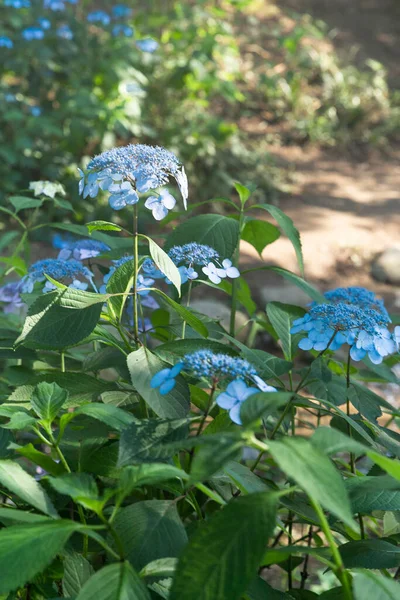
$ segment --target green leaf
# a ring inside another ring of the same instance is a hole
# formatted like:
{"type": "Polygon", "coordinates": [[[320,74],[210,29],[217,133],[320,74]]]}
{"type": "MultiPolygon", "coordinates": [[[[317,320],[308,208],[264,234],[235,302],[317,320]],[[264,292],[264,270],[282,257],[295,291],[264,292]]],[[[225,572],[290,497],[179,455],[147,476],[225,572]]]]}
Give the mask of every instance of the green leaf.
{"type": "Polygon", "coordinates": [[[36,424],[37,419],[24,412],[20,411],[12,414],[8,423],[0,425],[3,428],[13,430],[28,430],[32,428],[32,426],[36,424]]]}
{"type": "Polygon", "coordinates": [[[223,259],[227,258],[231,258],[238,244],[240,235],[238,221],[224,216],[213,214],[194,216],[178,226],[167,238],[166,247],[167,252],[173,245],[182,245],[191,242],[208,245],[217,251],[223,259]]]}
{"type": "Polygon", "coordinates": [[[99,493],[96,482],[92,476],[86,473],[67,473],[58,478],[49,477],[48,480],[52,487],[60,494],[70,496],[75,501],[79,501],[83,499],[89,499],[98,500],[99,493]]]}
{"type": "Polygon", "coordinates": [[[13,440],[13,435],[11,432],[1,428],[0,431],[0,459],[9,458],[11,452],[8,448],[9,444],[14,441],[13,440]]]}
{"type": "Polygon", "coordinates": [[[121,540],[127,558],[134,567],[139,570],[153,560],[169,557],[178,557],[187,541],[187,534],[177,511],[176,503],[172,501],[156,500],[137,502],[127,507],[120,509],[113,523],[115,529],[121,540]]]}
{"type": "Polygon", "coordinates": [[[262,253],[266,246],[277,240],[280,236],[280,231],[275,226],[268,222],[254,219],[251,219],[245,225],[242,234],[242,239],[252,245],[262,257],[262,253]]]}
{"type": "Polygon", "coordinates": [[[287,438],[278,442],[269,442],[269,448],[272,455],[282,470],[291,478],[313,499],[353,529],[357,528],[352,516],[352,511],[342,477],[327,457],[307,440],[300,438],[287,438]]]}
{"type": "Polygon", "coordinates": [[[75,552],[69,552],[65,557],[63,563],[64,569],[64,573],[62,581],[62,586],[64,597],[75,597],[79,592],[88,579],[92,576],[94,572],[92,567],[88,560],[81,555],[75,552]]]}
{"type": "Polygon", "coordinates": [[[237,456],[243,446],[243,440],[234,433],[220,433],[216,435],[205,436],[201,438],[201,442],[195,453],[190,472],[190,483],[195,483],[204,481],[208,479],[215,473],[221,469],[225,463],[237,456]]]}
{"type": "Polygon", "coordinates": [[[35,464],[43,468],[44,470],[53,475],[60,475],[65,472],[63,465],[54,461],[49,455],[39,451],[33,446],[30,442],[29,444],[19,447],[14,443],[13,448],[18,454],[27,458],[35,464]]]}
{"type": "Polygon", "coordinates": [[[369,420],[376,423],[377,418],[383,415],[379,404],[384,401],[371,390],[358,383],[352,381],[349,390],[349,398],[354,407],[364,416],[369,420]]]}
{"type": "Polygon", "coordinates": [[[117,268],[108,281],[106,289],[108,294],[121,294],[121,295],[110,297],[108,301],[117,317],[121,320],[124,307],[128,298],[127,294],[131,292],[134,281],[134,260],[129,260],[117,268]]]}
{"type": "Polygon", "coordinates": [[[275,412],[289,401],[292,396],[292,393],[280,392],[260,392],[248,397],[241,406],[240,415],[243,425],[248,425],[257,421],[266,414],[271,414],[275,412]]]}
{"type": "Polygon", "coordinates": [[[353,587],[355,600],[398,600],[400,596],[400,583],[378,573],[373,572],[360,572],[355,575],[353,582],[353,587]]]}
{"type": "Polygon", "coordinates": [[[22,258],[18,256],[4,257],[0,256],[0,262],[13,268],[18,275],[23,276],[27,274],[27,267],[25,262],[22,258]]]}
{"type": "Polygon", "coordinates": [[[330,427],[326,427],[322,426],[317,428],[310,439],[312,445],[328,455],[335,454],[339,452],[354,452],[356,455],[363,454],[369,449],[342,432],[330,427]]]}
{"type": "Polygon", "coordinates": [[[256,574],[269,537],[274,532],[276,513],[276,496],[269,493],[257,493],[241,497],[227,505],[221,510],[199,524],[180,557],[169,600],[220,600],[239,600],[256,574]]]}
{"type": "Polygon", "coordinates": [[[31,400],[32,407],[38,416],[47,421],[52,422],[68,398],[68,391],[62,388],[55,383],[40,382],[35,388],[31,400]]]}
{"type": "Polygon", "coordinates": [[[251,600],[293,600],[293,596],[291,596],[281,591],[272,588],[265,580],[258,576],[249,586],[246,591],[246,596],[251,600]]]}
{"type": "Polygon", "coordinates": [[[121,227],[113,223],[101,220],[97,220],[89,222],[86,225],[90,235],[93,231],[121,231],[122,229],[121,227]]]}
{"type": "Polygon", "coordinates": [[[150,595],[146,587],[138,575],[127,561],[124,562],[111,564],[96,572],[84,585],[75,600],[151,600],[150,595]]]}
{"type": "Polygon", "coordinates": [[[189,477],[186,472],[172,465],[161,463],[153,463],[149,464],[143,464],[132,466],[127,466],[121,471],[119,484],[121,489],[125,495],[129,495],[133,489],[148,485],[155,485],[177,478],[185,480],[189,477]]]}
{"type": "Polygon", "coordinates": [[[158,416],[165,418],[178,418],[183,417],[188,413],[190,406],[190,392],[185,380],[180,375],[176,379],[176,384],[173,390],[169,393],[165,395],[161,395],[158,388],[151,388],[150,383],[153,376],[166,366],[162,361],[151,352],[145,348],[141,348],[128,355],[127,360],[128,368],[130,372],[132,384],[150,407],[158,416]]]}
{"type": "Polygon", "coordinates": [[[141,235],[140,237],[144,238],[148,241],[150,254],[156,266],[173,284],[177,290],[179,297],[181,294],[181,278],[180,273],[177,267],[172,260],[164,250],[150,238],[146,236],[141,235]]]}
{"type": "Polygon", "coordinates": [[[74,416],[83,414],[95,419],[101,421],[113,429],[120,431],[136,421],[135,417],[126,411],[114,406],[100,403],[90,403],[82,406],[72,413],[74,416]]]}
{"type": "Polygon", "coordinates": [[[238,347],[243,355],[249,362],[255,366],[260,377],[267,380],[267,379],[278,378],[292,369],[293,365],[291,362],[277,358],[277,357],[261,350],[250,349],[246,345],[231,337],[232,336],[225,335],[225,337],[237,347],[238,347]]]}
{"type": "Polygon", "coordinates": [[[276,206],[268,204],[262,204],[258,205],[255,205],[251,208],[259,208],[269,213],[276,221],[291,242],[294,248],[301,273],[304,277],[304,265],[300,235],[291,218],[278,208],[276,206]]]}
{"type": "Polygon", "coordinates": [[[22,469],[18,463],[10,460],[0,460],[0,483],[25,502],[36,508],[40,511],[55,518],[58,516],[56,511],[50,499],[44,490],[36,480],[22,469]]]}
{"type": "Polygon", "coordinates": [[[45,569],[62,549],[73,532],[77,530],[82,526],[72,521],[60,520],[52,521],[43,521],[33,524],[17,525],[0,530],[0,594],[5,594],[22,586],[45,569]]]}
{"type": "Polygon", "coordinates": [[[169,577],[173,575],[176,569],[177,563],[178,562],[176,558],[164,558],[160,559],[157,559],[147,564],[139,573],[140,577],[158,577],[162,576],[165,577],[169,577]]]}
{"type": "Polygon", "coordinates": [[[174,453],[171,449],[170,444],[186,439],[188,435],[188,419],[183,419],[173,420],[149,419],[133,424],[123,430],[120,440],[118,466],[123,466],[135,463],[152,462],[158,459],[165,459],[170,457],[174,453]]]}
{"type": "Polygon", "coordinates": [[[238,462],[230,461],[222,467],[223,472],[231,478],[234,483],[242,493],[252,493],[264,491],[268,489],[266,484],[263,480],[253,473],[250,469],[238,462]]]}
{"type": "Polygon", "coordinates": [[[234,182],[234,186],[239,196],[241,204],[244,206],[249,198],[254,189],[249,188],[243,185],[239,182],[234,182]]]}
{"type": "Polygon", "coordinates": [[[31,199],[33,198],[22,196],[12,196],[8,199],[14,207],[16,214],[21,210],[36,208],[41,206],[44,200],[31,199]]]}
{"type": "Polygon", "coordinates": [[[352,541],[339,546],[339,550],[346,568],[386,569],[397,568],[400,564],[400,548],[393,544],[381,539],[366,539],[362,540],[352,541]]]}
{"type": "Polygon", "coordinates": [[[8,508],[0,508],[0,521],[3,525],[8,526],[17,524],[22,523],[27,523],[29,524],[43,522],[49,522],[48,516],[40,515],[22,510],[14,509],[10,507],[8,508]]]}
{"type": "Polygon", "coordinates": [[[291,330],[293,320],[304,315],[304,310],[292,305],[279,303],[280,302],[269,302],[267,306],[267,315],[282,344],[283,352],[286,360],[292,360],[293,356],[297,349],[293,344],[291,330]]]}
{"type": "Polygon", "coordinates": [[[206,326],[202,322],[195,314],[180,304],[176,302],[161,290],[154,288],[153,291],[160,295],[164,301],[172,307],[182,318],[185,322],[203,337],[208,337],[208,330],[206,326]]]}
{"type": "Polygon", "coordinates": [[[78,310],[76,305],[67,308],[63,302],[81,304],[83,291],[74,290],[72,295],[70,287],[67,292],[66,290],[48,293],[41,296],[30,306],[28,312],[21,335],[17,338],[15,344],[28,343],[40,348],[62,349],[76,344],[84,339],[93,331],[99,320],[105,295],[95,294],[90,294],[90,298],[96,296],[96,303],[85,307],[78,310]]]}
{"type": "Polygon", "coordinates": [[[400,511],[400,482],[387,475],[371,477],[371,476],[353,478],[346,480],[346,486],[354,513],[371,514],[374,510],[385,511],[400,511]]]}

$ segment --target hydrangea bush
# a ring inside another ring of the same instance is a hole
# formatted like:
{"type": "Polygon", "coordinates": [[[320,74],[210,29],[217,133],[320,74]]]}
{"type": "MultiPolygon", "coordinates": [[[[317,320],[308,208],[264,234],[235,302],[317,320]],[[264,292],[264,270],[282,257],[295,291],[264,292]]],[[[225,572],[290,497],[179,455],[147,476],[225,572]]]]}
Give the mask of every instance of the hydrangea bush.
{"type": "MultiPolygon", "coordinates": [[[[58,183],[32,182],[29,195],[9,197],[9,206],[0,208],[18,227],[3,234],[1,303],[0,464],[0,598],[37,600],[59,598],[110,600],[231,600],[298,599],[393,600],[400,596],[400,527],[400,442],[397,407],[377,393],[378,387],[397,385],[396,368],[399,362],[400,328],[379,297],[364,288],[338,288],[322,294],[304,279],[300,237],[292,221],[277,206],[251,203],[251,190],[237,183],[234,196],[221,199],[229,214],[189,214],[193,206],[183,164],[165,148],[133,145],[110,150],[92,159],[80,176],[80,190],[85,202],[96,202],[104,195],[120,217],[118,221],[93,221],[84,226],[68,222],[71,207],[58,183]],[[298,258],[300,275],[261,263],[260,270],[276,272],[304,290],[311,300],[306,308],[275,301],[257,308],[240,264],[240,240],[250,243],[260,253],[282,234],[289,237],[298,258]],[[225,297],[232,307],[229,329],[191,307],[192,297],[225,297]],[[38,248],[30,243],[50,231],[53,246],[45,258],[31,259],[38,248]],[[63,222],[45,223],[42,217],[53,203],[67,215],[63,222]],[[140,216],[150,210],[154,218],[154,237],[142,233],[140,216]],[[237,309],[247,314],[245,330],[238,329],[237,309]],[[266,213],[277,225],[259,217],[266,213]]],[[[91,19],[105,22],[99,11],[91,19]]]]}

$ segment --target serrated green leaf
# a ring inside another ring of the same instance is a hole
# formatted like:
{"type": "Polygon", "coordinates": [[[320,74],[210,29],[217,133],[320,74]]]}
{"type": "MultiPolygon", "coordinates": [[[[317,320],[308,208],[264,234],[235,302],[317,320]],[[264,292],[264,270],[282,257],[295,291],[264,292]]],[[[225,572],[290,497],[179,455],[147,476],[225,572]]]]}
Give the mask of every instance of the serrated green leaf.
{"type": "Polygon", "coordinates": [[[145,586],[138,575],[127,561],[125,562],[110,564],[95,573],[84,585],[75,600],[151,600],[150,595],[145,586]]]}
{"type": "Polygon", "coordinates": [[[241,406],[240,415],[243,425],[248,425],[257,421],[267,413],[271,414],[287,403],[293,395],[285,392],[259,392],[248,397],[241,406]]]}
{"type": "Polygon", "coordinates": [[[200,319],[192,312],[180,304],[176,302],[161,290],[154,288],[153,291],[160,295],[164,301],[168,304],[173,308],[175,312],[179,314],[185,322],[197,332],[204,337],[208,337],[208,329],[200,319]]]}
{"type": "Polygon", "coordinates": [[[381,539],[366,539],[348,542],[338,547],[344,564],[346,568],[386,569],[397,568],[400,564],[400,548],[393,544],[381,539]]]}
{"type": "Polygon", "coordinates": [[[62,388],[55,383],[40,382],[34,389],[31,399],[31,406],[39,417],[49,422],[52,422],[68,398],[68,391],[62,388]]]}
{"type": "Polygon", "coordinates": [[[163,482],[178,478],[184,480],[188,479],[188,474],[184,471],[172,465],[161,463],[156,463],[146,464],[147,463],[133,466],[127,466],[121,471],[119,485],[124,494],[129,495],[133,489],[148,485],[156,485],[163,482]]]}
{"type": "Polygon", "coordinates": [[[39,200],[28,197],[22,196],[12,196],[8,199],[14,207],[16,214],[21,210],[29,209],[33,208],[37,208],[41,206],[44,200],[39,200]]]}
{"type": "Polygon", "coordinates": [[[243,441],[236,433],[221,433],[216,436],[205,436],[201,438],[201,442],[195,453],[190,472],[190,483],[194,484],[209,479],[212,475],[218,471],[229,461],[238,456],[238,454],[243,446],[243,441]]]}
{"type": "Polygon", "coordinates": [[[221,600],[239,600],[257,573],[268,538],[274,530],[276,513],[276,497],[269,493],[257,493],[244,496],[232,502],[206,520],[200,523],[180,557],[170,596],[170,600],[221,600]]]}
{"type": "Polygon", "coordinates": [[[176,558],[163,558],[161,559],[157,559],[147,564],[139,573],[140,577],[165,577],[172,576],[176,570],[177,562],[178,562],[176,558]]]}
{"type": "Polygon", "coordinates": [[[122,229],[121,227],[113,223],[101,220],[97,220],[89,222],[86,225],[90,235],[93,231],[121,231],[122,229]]]}
{"type": "Polygon", "coordinates": [[[354,513],[370,514],[374,511],[400,511],[400,482],[387,475],[379,476],[367,476],[348,479],[345,483],[354,513]]]}
{"type": "Polygon", "coordinates": [[[52,517],[56,518],[58,514],[46,492],[34,478],[24,471],[18,463],[10,460],[0,460],[0,483],[25,502],[36,508],[40,511],[52,517]]]}
{"type": "Polygon", "coordinates": [[[93,574],[94,572],[92,567],[88,560],[81,555],[75,552],[69,552],[65,557],[63,562],[64,572],[62,582],[63,594],[67,597],[71,596],[72,597],[76,596],[80,591],[83,586],[93,574]]]}
{"type": "Polygon", "coordinates": [[[398,600],[400,596],[400,583],[378,573],[372,572],[359,572],[354,576],[353,587],[355,600],[365,600],[369,599],[380,600],[398,600]]]}
{"type": "Polygon", "coordinates": [[[304,315],[304,310],[295,306],[278,302],[269,302],[267,305],[267,315],[271,323],[281,342],[284,355],[286,360],[291,361],[296,350],[292,342],[292,338],[291,329],[293,320],[304,315]]]}
{"type": "Polygon", "coordinates": [[[247,467],[238,462],[230,461],[222,467],[223,472],[231,478],[234,483],[242,493],[252,493],[264,491],[267,491],[268,488],[265,482],[247,467]]]}

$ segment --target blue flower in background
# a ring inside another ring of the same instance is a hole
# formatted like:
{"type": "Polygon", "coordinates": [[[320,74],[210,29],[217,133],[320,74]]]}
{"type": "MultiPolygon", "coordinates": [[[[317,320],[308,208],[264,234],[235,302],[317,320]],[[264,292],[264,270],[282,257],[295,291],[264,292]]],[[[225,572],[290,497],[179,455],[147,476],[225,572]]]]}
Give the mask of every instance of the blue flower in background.
{"type": "MultiPolygon", "coordinates": [[[[87,182],[92,186],[90,197],[96,197],[96,187],[92,184],[100,174],[106,170],[115,181],[117,176],[125,183],[129,183],[135,187],[135,191],[141,193],[164,186],[168,181],[170,176],[174,177],[181,192],[185,208],[188,195],[188,189],[187,180],[184,168],[173,153],[161,147],[139,144],[114,148],[95,157],[88,164],[87,182]]],[[[84,198],[86,191],[87,183],[84,187],[84,198]]]]}
{"type": "Polygon", "coordinates": [[[12,39],[7,36],[0,36],[0,47],[3,47],[11,49],[14,45],[12,39]]]}
{"type": "Polygon", "coordinates": [[[211,261],[216,261],[220,259],[218,252],[209,246],[203,244],[199,244],[195,242],[191,242],[180,246],[173,246],[168,252],[168,254],[173,261],[177,266],[181,263],[185,263],[187,266],[196,265],[201,265],[206,266],[211,261]]]}
{"type": "Polygon", "coordinates": [[[133,28],[127,25],[123,24],[117,24],[113,26],[112,31],[113,36],[117,37],[118,36],[122,35],[126,37],[132,37],[134,33],[134,32],[133,28]]]}
{"type": "Polygon", "coordinates": [[[146,289],[150,287],[155,283],[154,279],[148,277],[144,277],[142,274],[139,274],[137,278],[137,292],[140,296],[144,296],[148,295],[150,290],[146,289]]]}
{"type": "Polygon", "coordinates": [[[150,258],[146,258],[143,263],[142,265],[142,269],[145,274],[150,277],[154,279],[161,279],[165,277],[164,273],[160,270],[158,268],[155,264],[150,258]]]}
{"type": "Polygon", "coordinates": [[[133,12],[131,8],[125,5],[121,4],[119,5],[115,5],[112,9],[112,14],[114,18],[126,18],[130,16],[131,16],[132,12],[133,12]]]}
{"type": "Polygon", "coordinates": [[[133,188],[131,182],[125,181],[119,184],[115,183],[110,185],[108,189],[111,193],[109,200],[109,205],[115,210],[120,210],[128,205],[133,205],[137,203],[139,199],[137,192],[133,188]]]}
{"type": "Polygon", "coordinates": [[[145,203],[145,207],[152,211],[153,216],[155,220],[161,220],[167,216],[169,211],[173,209],[176,203],[175,198],[166,190],[162,190],[158,196],[151,196],[147,199],[145,203]]]}
{"type": "Polygon", "coordinates": [[[31,115],[35,117],[39,117],[42,113],[42,111],[40,107],[36,106],[33,106],[29,108],[31,115]]]}
{"type": "Polygon", "coordinates": [[[107,284],[114,272],[121,266],[127,262],[132,261],[134,257],[131,254],[130,256],[126,256],[116,260],[112,260],[114,266],[110,267],[109,271],[105,276],[104,274],[103,280],[104,284],[107,284]]]}
{"type": "MultiPolygon", "coordinates": [[[[67,261],[59,259],[45,259],[36,262],[28,268],[28,274],[22,280],[22,286],[21,288],[24,293],[32,293],[35,283],[40,282],[47,282],[44,291],[55,288],[46,278],[47,275],[58,281],[66,280],[71,280],[71,287],[78,287],[83,284],[77,279],[80,275],[92,283],[93,274],[90,270],[83,266],[81,262],[73,259],[67,261]]],[[[87,284],[83,283],[86,290],[87,284]]]]}
{"type": "Polygon", "coordinates": [[[7,7],[12,7],[17,9],[26,8],[30,8],[31,5],[30,0],[4,0],[4,6],[7,7]]]}
{"type": "Polygon", "coordinates": [[[145,38],[147,39],[137,40],[136,43],[137,48],[143,52],[152,53],[156,51],[159,46],[158,42],[150,38],[145,38]]]}
{"type": "Polygon", "coordinates": [[[65,0],[44,0],[44,8],[54,11],[64,11],[66,7],[65,4],[65,0]]]}
{"type": "Polygon", "coordinates": [[[69,26],[65,24],[64,25],[60,25],[57,29],[57,37],[68,40],[72,40],[74,36],[73,32],[69,26]]]}
{"type": "MultiPolygon", "coordinates": [[[[242,423],[240,416],[240,411],[242,403],[250,396],[259,392],[259,388],[248,387],[242,379],[236,379],[229,384],[224,392],[220,393],[216,398],[216,402],[219,407],[229,410],[229,416],[234,423],[241,425],[242,423]]],[[[276,389],[272,387],[271,391],[276,391],[276,389]]]]}
{"type": "Polygon", "coordinates": [[[37,19],[38,25],[44,30],[46,30],[50,29],[51,25],[51,24],[50,20],[46,18],[41,17],[37,19]]]}
{"type": "Polygon", "coordinates": [[[111,21],[111,19],[109,15],[104,11],[100,10],[96,11],[93,11],[89,13],[88,12],[87,18],[88,22],[95,23],[100,23],[105,26],[109,25],[111,21]]]}
{"type": "Polygon", "coordinates": [[[22,292],[23,283],[21,279],[20,281],[16,282],[10,282],[0,287],[0,302],[5,303],[4,311],[5,313],[14,312],[18,310],[24,304],[19,294],[22,292]]]}
{"type": "Polygon", "coordinates": [[[72,257],[73,258],[81,261],[96,257],[110,250],[110,247],[104,243],[93,239],[86,239],[74,241],[63,240],[60,236],[55,236],[56,240],[53,239],[53,246],[55,242],[60,250],[57,259],[67,260],[72,257]]]}
{"type": "MultiPolygon", "coordinates": [[[[338,288],[324,293],[324,295],[331,303],[340,303],[351,304],[363,308],[370,308],[379,312],[387,318],[388,322],[390,322],[390,318],[388,313],[381,298],[377,297],[375,293],[365,288],[353,286],[355,287],[342,288],[338,288]]],[[[318,303],[314,302],[311,306],[315,306],[318,303]]]]}
{"type": "Polygon", "coordinates": [[[28,41],[37,40],[42,40],[44,37],[44,31],[40,27],[32,26],[27,28],[26,28],[22,31],[22,35],[24,39],[28,41]]]}
{"type": "Polygon", "coordinates": [[[142,294],[140,297],[140,303],[142,307],[145,307],[150,309],[153,310],[160,308],[160,306],[153,296],[149,293],[148,294],[143,296],[142,294]]]}
{"type": "Polygon", "coordinates": [[[172,391],[176,384],[176,378],[180,373],[184,367],[184,362],[179,362],[171,368],[167,368],[163,369],[153,376],[150,383],[151,388],[159,388],[160,394],[165,395],[172,391]]]}

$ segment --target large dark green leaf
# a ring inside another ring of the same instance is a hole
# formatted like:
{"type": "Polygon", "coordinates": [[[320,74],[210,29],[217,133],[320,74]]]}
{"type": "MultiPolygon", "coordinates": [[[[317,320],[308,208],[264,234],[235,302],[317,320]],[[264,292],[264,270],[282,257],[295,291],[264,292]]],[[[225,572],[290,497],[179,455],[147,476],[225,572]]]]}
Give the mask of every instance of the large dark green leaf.
{"type": "Polygon", "coordinates": [[[385,401],[371,390],[358,383],[352,381],[349,390],[349,398],[354,407],[364,416],[368,419],[374,422],[382,415],[380,404],[385,401]]]}
{"type": "Polygon", "coordinates": [[[247,467],[238,462],[233,461],[229,461],[222,469],[225,474],[228,475],[233,482],[242,493],[252,493],[264,491],[268,490],[267,484],[247,467]]]}
{"type": "Polygon", "coordinates": [[[346,486],[354,513],[358,513],[369,514],[373,511],[379,510],[382,511],[400,511],[400,482],[387,475],[381,476],[352,478],[346,481],[346,486]]]}
{"type": "Polygon", "coordinates": [[[114,526],[125,550],[126,556],[133,566],[139,570],[151,561],[162,558],[179,556],[187,541],[187,534],[177,511],[176,503],[172,501],[155,500],[138,502],[120,510],[114,521],[114,526]]]}
{"type": "Polygon", "coordinates": [[[187,437],[188,433],[188,420],[184,419],[174,420],[170,421],[158,419],[148,419],[138,423],[134,423],[122,431],[119,447],[119,457],[118,462],[119,466],[148,462],[154,462],[154,460],[165,459],[169,457],[174,453],[171,449],[170,444],[181,441],[187,437]]]}
{"type": "Polygon", "coordinates": [[[4,486],[10,491],[15,494],[26,503],[36,508],[42,512],[53,517],[58,517],[57,513],[50,499],[45,491],[35,479],[30,475],[16,462],[9,460],[0,460],[0,484],[4,486]]]}
{"type": "Polygon", "coordinates": [[[207,214],[194,217],[179,225],[168,237],[166,244],[166,250],[170,249],[173,245],[182,245],[191,242],[195,242],[208,245],[217,251],[223,259],[231,257],[237,246],[239,239],[239,223],[235,220],[224,216],[213,214],[207,214]]]}
{"type": "Polygon", "coordinates": [[[170,596],[170,600],[226,600],[238,600],[256,574],[269,537],[275,528],[276,497],[269,493],[258,493],[245,496],[233,501],[217,513],[211,516],[207,521],[200,523],[180,558],[170,596]]]}
{"type": "Polygon", "coordinates": [[[261,417],[266,416],[275,412],[289,401],[293,395],[291,393],[283,392],[259,392],[261,393],[254,394],[248,397],[241,406],[240,413],[241,418],[244,425],[250,424],[260,419],[261,417]]]}
{"type": "Polygon", "coordinates": [[[237,456],[243,445],[243,441],[239,436],[234,433],[220,433],[217,435],[211,436],[205,436],[201,438],[202,442],[196,450],[193,461],[190,473],[190,481],[193,483],[209,479],[214,473],[222,468],[224,464],[237,456]]]}
{"type": "Polygon", "coordinates": [[[287,438],[279,442],[269,442],[270,452],[282,470],[291,478],[313,499],[317,501],[325,508],[353,529],[357,528],[353,520],[351,507],[342,477],[327,457],[307,440],[300,438],[287,438]]]}
{"type": "Polygon", "coordinates": [[[339,550],[346,568],[386,569],[393,568],[397,568],[400,564],[400,548],[393,544],[381,539],[366,539],[349,542],[340,546],[339,550]]]}
{"type": "Polygon", "coordinates": [[[124,494],[129,495],[133,489],[148,485],[155,485],[170,480],[178,478],[184,480],[188,479],[188,474],[184,471],[172,465],[161,463],[153,463],[149,464],[146,463],[138,465],[125,467],[121,472],[120,477],[120,487],[124,494]]]}
{"type": "Polygon", "coordinates": [[[150,595],[145,585],[129,563],[126,561],[108,565],[95,573],[84,585],[75,600],[150,600],[150,595]]]}
{"type": "Polygon", "coordinates": [[[43,419],[50,422],[56,417],[59,411],[66,401],[68,397],[68,391],[63,389],[55,383],[40,382],[36,387],[31,398],[31,405],[35,412],[43,419]]]}
{"type": "Polygon", "coordinates": [[[132,384],[150,407],[158,416],[171,419],[184,417],[188,413],[190,405],[190,394],[189,389],[183,377],[177,377],[174,389],[169,393],[165,395],[161,395],[158,388],[151,388],[150,384],[152,377],[166,366],[162,361],[149,350],[144,348],[141,348],[128,355],[127,362],[131,377],[132,384]]]}
{"type": "Polygon", "coordinates": [[[251,600],[293,600],[293,596],[287,594],[281,591],[274,589],[264,580],[260,577],[257,577],[249,586],[246,591],[246,596],[251,600]]]}
{"type": "Polygon", "coordinates": [[[0,530],[0,594],[5,594],[23,585],[45,569],[62,549],[73,532],[79,529],[80,525],[72,521],[56,520],[49,520],[31,524],[17,525],[0,530]]]}
{"type": "Polygon", "coordinates": [[[67,597],[73,597],[77,595],[88,579],[92,576],[94,572],[92,567],[88,560],[83,557],[82,555],[75,552],[69,552],[66,556],[63,563],[64,569],[64,573],[62,582],[63,594],[67,597]]]}

